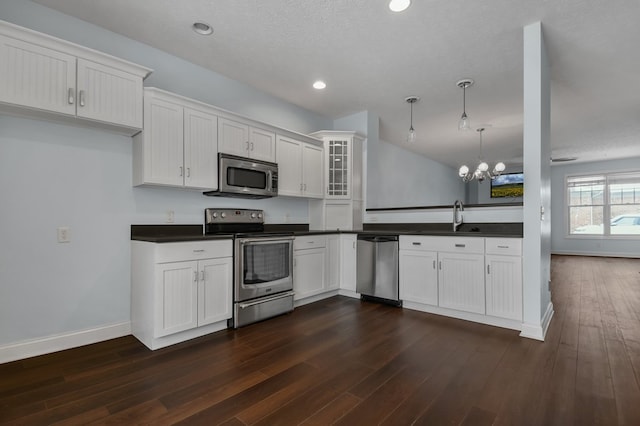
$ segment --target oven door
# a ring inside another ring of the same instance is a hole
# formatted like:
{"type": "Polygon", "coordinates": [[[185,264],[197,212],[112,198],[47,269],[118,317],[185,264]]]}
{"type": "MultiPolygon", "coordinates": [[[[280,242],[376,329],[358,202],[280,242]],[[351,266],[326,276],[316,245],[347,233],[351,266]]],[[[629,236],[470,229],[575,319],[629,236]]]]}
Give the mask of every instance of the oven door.
{"type": "Polygon", "coordinates": [[[235,240],[235,254],[236,258],[235,265],[235,291],[234,298],[236,302],[244,301],[285,291],[293,290],[293,236],[290,237],[275,237],[239,238],[235,240]]]}

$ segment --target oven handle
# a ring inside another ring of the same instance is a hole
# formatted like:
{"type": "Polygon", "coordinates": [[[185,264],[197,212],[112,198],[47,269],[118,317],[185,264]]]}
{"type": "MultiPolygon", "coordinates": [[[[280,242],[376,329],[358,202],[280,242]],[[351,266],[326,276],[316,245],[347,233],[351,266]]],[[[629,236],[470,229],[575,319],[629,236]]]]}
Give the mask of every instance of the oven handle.
{"type": "Polygon", "coordinates": [[[276,295],[272,297],[267,298],[263,298],[258,300],[246,303],[239,303],[238,306],[240,309],[244,309],[253,306],[263,303],[277,300],[293,296],[295,292],[291,291],[288,292],[276,295]]]}
{"type": "Polygon", "coordinates": [[[280,241],[293,241],[295,238],[295,236],[281,236],[277,237],[265,237],[245,238],[241,238],[237,240],[240,244],[253,243],[269,242],[280,241]]]}

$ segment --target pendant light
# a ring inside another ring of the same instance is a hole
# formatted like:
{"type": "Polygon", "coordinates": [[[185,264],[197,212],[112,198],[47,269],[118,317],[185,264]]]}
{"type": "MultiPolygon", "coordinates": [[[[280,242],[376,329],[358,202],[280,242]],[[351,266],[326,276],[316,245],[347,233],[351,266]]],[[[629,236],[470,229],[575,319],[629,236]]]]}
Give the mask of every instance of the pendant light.
{"type": "Polygon", "coordinates": [[[473,85],[474,81],[471,79],[463,79],[457,82],[457,86],[463,89],[463,112],[460,119],[458,123],[458,130],[462,131],[466,131],[470,130],[470,125],[468,117],[466,113],[466,89],[473,85]]]}
{"type": "Polygon", "coordinates": [[[459,175],[465,183],[475,179],[482,183],[486,177],[492,180],[501,175],[507,166],[502,162],[496,163],[493,170],[489,173],[489,165],[484,160],[482,152],[482,133],[486,128],[478,128],[477,130],[480,135],[480,140],[479,163],[475,171],[471,174],[469,167],[465,165],[461,166],[459,170],[459,175]]]}
{"type": "Polygon", "coordinates": [[[416,142],[416,133],[413,127],[413,121],[412,123],[413,115],[413,104],[418,101],[419,101],[420,98],[416,96],[410,96],[405,99],[406,102],[410,104],[410,126],[407,137],[407,142],[412,144],[416,142]]]}

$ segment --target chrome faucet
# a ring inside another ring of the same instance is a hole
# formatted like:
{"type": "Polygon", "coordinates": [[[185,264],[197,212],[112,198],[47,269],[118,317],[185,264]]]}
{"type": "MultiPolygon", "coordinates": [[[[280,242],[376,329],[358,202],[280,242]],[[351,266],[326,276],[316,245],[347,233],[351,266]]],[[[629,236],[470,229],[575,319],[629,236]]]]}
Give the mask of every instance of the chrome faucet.
{"type": "Polygon", "coordinates": [[[460,200],[456,200],[453,205],[453,231],[456,232],[459,226],[463,225],[463,216],[462,212],[464,211],[464,207],[462,202],[460,200]]]}

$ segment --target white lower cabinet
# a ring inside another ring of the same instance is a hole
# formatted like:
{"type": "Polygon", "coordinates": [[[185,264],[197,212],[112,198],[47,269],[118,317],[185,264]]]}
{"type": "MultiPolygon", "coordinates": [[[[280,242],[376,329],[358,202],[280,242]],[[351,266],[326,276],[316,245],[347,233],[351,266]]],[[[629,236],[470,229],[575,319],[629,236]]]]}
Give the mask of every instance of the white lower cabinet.
{"type": "Polygon", "coordinates": [[[347,291],[344,294],[351,296],[356,296],[356,272],[357,256],[356,252],[357,246],[357,234],[340,234],[340,289],[347,291]]]}
{"type": "Polygon", "coordinates": [[[522,326],[522,238],[495,238],[420,236],[402,235],[400,239],[399,268],[400,296],[405,307],[516,329],[522,326]]]}
{"type": "Polygon", "coordinates": [[[511,239],[487,238],[486,243],[486,314],[497,317],[522,321],[523,315],[523,305],[522,286],[523,282],[522,271],[522,253],[521,240],[511,239]]]}
{"type": "Polygon", "coordinates": [[[294,301],[324,293],[326,284],[327,259],[326,238],[323,234],[310,236],[297,237],[294,241],[294,273],[293,277],[294,281],[294,301]]]}
{"type": "Polygon", "coordinates": [[[400,300],[420,303],[437,306],[438,304],[438,276],[437,265],[438,259],[437,252],[431,251],[405,250],[401,250],[399,256],[399,276],[400,300]]]}
{"type": "Polygon", "coordinates": [[[484,254],[450,253],[438,253],[438,280],[439,306],[452,309],[481,314],[485,314],[484,262],[484,254]]]}
{"type": "Polygon", "coordinates": [[[151,349],[156,349],[226,328],[226,321],[232,317],[232,290],[233,264],[231,240],[173,243],[160,244],[138,241],[132,241],[132,302],[131,306],[132,334],[151,349]]]}
{"type": "Polygon", "coordinates": [[[327,237],[327,283],[326,288],[330,290],[338,289],[340,287],[341,275],[341,270],[340,266],[341,262],[341,243],[340,234],[328,235],[327,237]]]}

